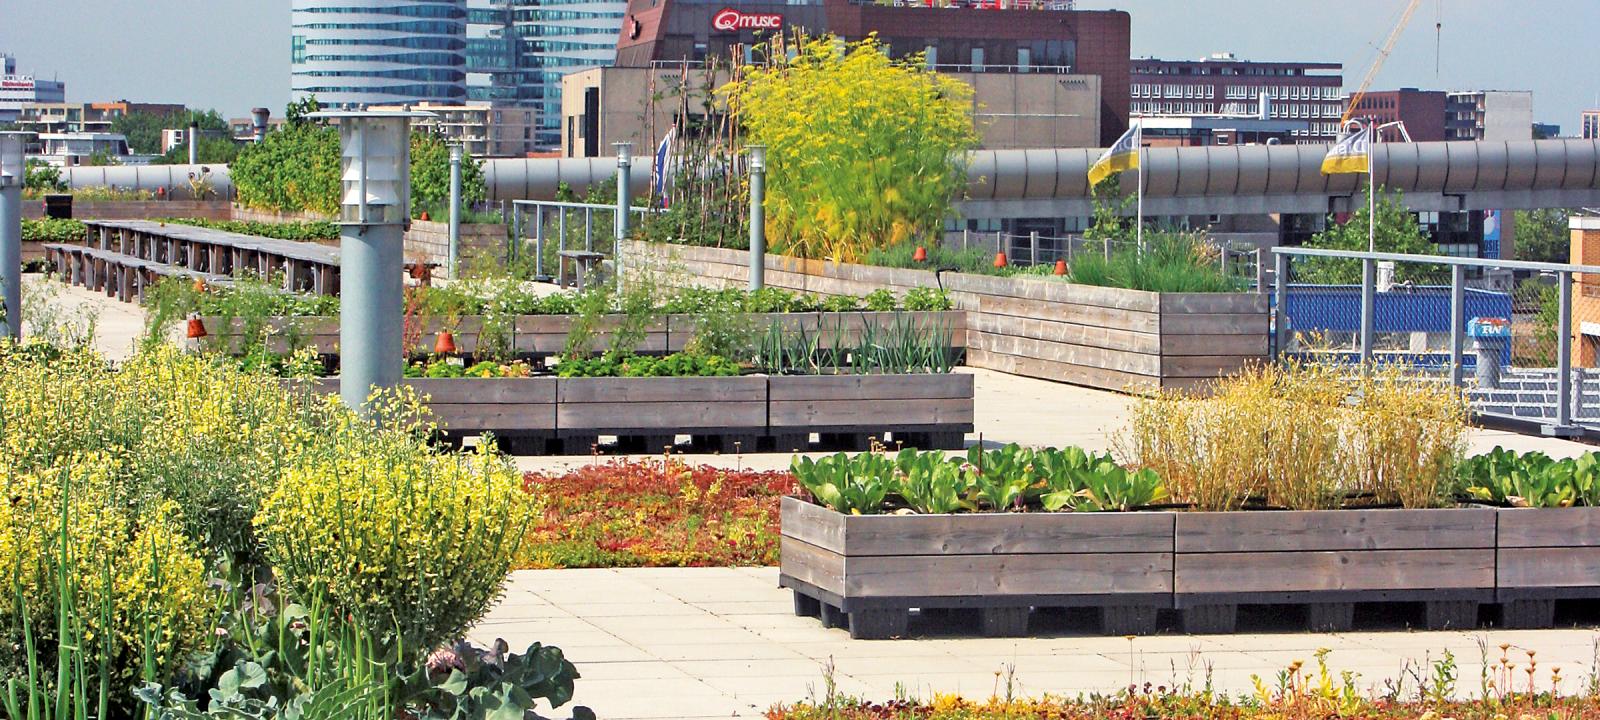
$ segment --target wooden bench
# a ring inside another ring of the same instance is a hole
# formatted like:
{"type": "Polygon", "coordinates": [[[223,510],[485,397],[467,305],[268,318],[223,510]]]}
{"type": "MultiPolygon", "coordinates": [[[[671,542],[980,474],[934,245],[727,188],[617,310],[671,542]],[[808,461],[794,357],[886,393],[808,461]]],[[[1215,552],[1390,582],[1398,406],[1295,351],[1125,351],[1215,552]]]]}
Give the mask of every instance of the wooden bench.
{"type": "Polygon", "coordinates": [[[227,285],[232,283],[232,278],[133,257],[114,251],[78,245],[50,243],[43,246],[47,257],[60,274],[63,282],[70,285],[80,285],[89,290],[101,291],[124,302],[143,301],[146,289],[159,277],[184,277],[201,279],[211,284],[227,285]]]}
{"type": "Polygon", "coordinates": [[[586,276],[605,258],[604,254],[592,251],[578,250],[562,250],[557,253],[558,257],[558,266],[557,283],[561,288],[569,287],[567,269],[569,260],[573,262],[576,272],[576,287],[580,290],[584,289],[586,276]]]}

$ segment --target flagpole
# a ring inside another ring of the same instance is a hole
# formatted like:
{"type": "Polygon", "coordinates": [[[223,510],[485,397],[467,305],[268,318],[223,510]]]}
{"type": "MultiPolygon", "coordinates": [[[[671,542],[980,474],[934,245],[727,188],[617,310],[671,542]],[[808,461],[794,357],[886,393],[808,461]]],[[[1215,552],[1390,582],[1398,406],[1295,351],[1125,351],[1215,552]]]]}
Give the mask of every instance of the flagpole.
{"type": "Polygon", "coordinates": [[[1375,252],[1375,147],[1378,138],[1377,121],[1374,119],[1370,121],[1371,137],[1369,137],[1368,156],[1369,196],[1369,252],[1375,252]]]}
{"type": "Polygon", "coordinates": [[[1138,250],[1141,256],[1144,250],[1143,233],[1143,205],[1144,189],[1143,172],[1145,163],[1142,142],[1142,123],[1138,123],[1135,139],[1136,150],[1138,154],[1138,174],[1136,235],[1138,250]]]}

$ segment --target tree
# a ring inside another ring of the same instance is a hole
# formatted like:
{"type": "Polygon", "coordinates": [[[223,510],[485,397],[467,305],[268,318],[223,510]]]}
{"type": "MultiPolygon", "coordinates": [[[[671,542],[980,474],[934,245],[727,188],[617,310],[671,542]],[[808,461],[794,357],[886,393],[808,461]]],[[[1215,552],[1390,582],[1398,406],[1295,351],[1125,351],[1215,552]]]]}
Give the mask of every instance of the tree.
{"type": "Polygon", "coordinates": [[[1570,209],[1538,209],[1534,210],[1520,210],[1515,212],[1513,228],[1515,235],[1515,260],[1557,263],[1569,263],[1571,256],[1571,232],[1569,228],[1570,209]]]}
{"type": "MultiPolygon", "coordinates": [[[[1401,191],[1390,191],[1380,185],[1376,202],[1377,220],[1373,248],[1377,252],[1422,255],[1436,254],[1432,243],[1423,233],[1415,215],[1405,207],[1401,191]]],[[[1342,225],[1329,216],[1327,229],[1316,234],[1306,243],[1307,247],[1332,250],[1367,251],[1369,247],[1369,208],[1368,194],[1363,192],[1359,206],[1342,225]]],[[[1303,261],[1296,269],[1296,279],[1321,284],[1359,284],[1362,280],[1361,261],[1355,260],[1314,258],[1303,261]]],[[[1434,279],[1439,267],[1431,264],[1401,263],[1396,268],[1396,280],[1400,282],[1420,282],[1434,279]]]]}
{"type": "MultiPolygon", "coordinates": [[[[262,142],[245,146],[230,166],[230,175],[240,203],[249,207],[282,211],[309,211],[331,216],[337,214],[341,191],[339,134],[335,128],[296,116],[296,120],[266,135],[262,142]]],[[[411,177],[413,209],[442,208],[448,200],[449,184],[448,148],[441,138],[419,132],[412,135],[411,177]]],[[[480,201],[486,196],[484,180],[480,164],[469,157],[463,160],[463,196],[466,202],[480,201]]]]}
{"type": "MultiPolygon", "coordinates": [[[[415,132],[411,139],[411,197],[413,215],[427,209],[441,220],[447,217],[449,196],[449,145],[441,138],[433,133],[415,132]]],[[[464,154],[461,167],[463,208],[486,199],[486,188],[480,162],[464,154]]]]}
{"type": "Polygon", "coordinates": [[[719,93],[744,131],[746,143],[767,146],[767,228],[773,251],[800,257],[852,260],[871,250],[938,233],[951,213],[951,202],[964,185],[963,154],[978,143],[971,116],[972,88],[961,81],[929,71],[920,55],[891,60],[887,48],[875,38],[846,44],[831,36],[797,39],[798,49],[792,58],[779,47],[764,52],[768,64],[744,67],[719,93]]]}
{"type": "Polygon", "coordinates": [[[132,112],[117,117],[112,123],[111,131],[126,136],[131,151],[136,154],[157,155],[161,153],[162,130],[170,129],[187,129],[192,121],[198,124],[203,136],[207,133],[227,135],[230,131],[227,122],[214,110],[199,111],[188,110],[183,112],[167,113],[132,112]]]}
{"type": "Polygon", "coordinates": [[[68,187],[67,182],[63,179],[60,169],[36,159],[29,159],[26,164],[24,191],[31,195],[66,191],[68,187]]]}
{"type": "Polygon", "coordinates": [[[118,165],[122,164],[118,157],[103,149],[95,150],[81,163],[85,166],[96,167],[118,165]]]}
{"type": "MultiPolygon", "coordinates": [[[[209,164],[228,164],[235,160],[240,150],[240,145],[228,137],[201,136],[198,141],[197,154],[197,162],[209,164]]],[[[153,160],[151,164],[163,164],[167,165],[188,163],[188,151],[187,144],[180,144],[171,148],[164,154],[153,160]]]]}

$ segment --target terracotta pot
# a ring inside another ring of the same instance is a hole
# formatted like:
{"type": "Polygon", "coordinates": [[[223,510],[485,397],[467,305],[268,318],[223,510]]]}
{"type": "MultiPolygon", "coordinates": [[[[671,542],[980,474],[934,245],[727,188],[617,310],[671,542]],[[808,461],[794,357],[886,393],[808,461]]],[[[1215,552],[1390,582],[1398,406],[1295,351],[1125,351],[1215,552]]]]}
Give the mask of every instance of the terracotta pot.
{"type": "Polygon", "coordinates": [[[1059,276],[1067,275],[1068,269],[1067,263],[1063,259],[1058,259],[1055,264],[1054,271],[1054,275],[1059,276]]]}
{"type": "Polygon", "coordinates": [[[438,334],[434,351],[437,354],[451,354],[457,352],[457,347],[454,341],[452,332],[447,331],[443,331],[438,334]]]}
{"type": "Polygon", "coordinates": [[[996,268],[1002,268],[1007,267],[1008,263],[1006,255],[1003,251],[1001,252],[997,252],[992,265],[996,268]]]}
{"type": "Polygon", "coordinates": [[[187,319],[186,335],[188,339],[198,339],[206,337],[208,333],[202,320],[198,317],[191,317],[187,319]]]}
{"type": "Polygon", "coordinates": [[[926,248],[922,246],[919,246],[915,249],[912,260],[916,262],[927,262],[927,252],[926,248]]]}

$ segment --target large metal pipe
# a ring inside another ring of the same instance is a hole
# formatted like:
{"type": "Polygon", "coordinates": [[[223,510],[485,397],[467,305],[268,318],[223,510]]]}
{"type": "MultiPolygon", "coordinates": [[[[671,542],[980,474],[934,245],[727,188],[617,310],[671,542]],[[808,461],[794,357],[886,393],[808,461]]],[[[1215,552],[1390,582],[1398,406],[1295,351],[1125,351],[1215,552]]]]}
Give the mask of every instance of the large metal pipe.
{"type": "Polygon", "coordinates": [[[154,193],[160,188],[173,199],[194,199],[189,178],[191,174],[208,177],[214,198],[228,200],[235,196],[227,165],[219,164],[211,165],[189,164],[185,165],[155,165],[79,166],[60,169],[62,178],[71,189],[90,187],[113,187],[126,190],[136,190],[154,193]]]}
{"type": "Polygon", "coordinates": [[[254,142],[259,143],[263,142],[268,129],[270,117],[270,111],[266,108],[257,107],[252,110],[252,114],[255,138],[254,142]]]}

